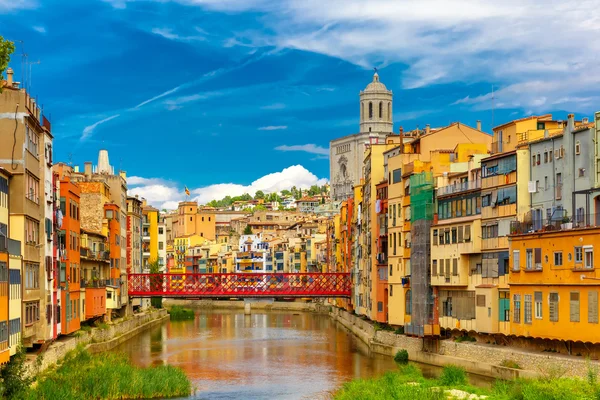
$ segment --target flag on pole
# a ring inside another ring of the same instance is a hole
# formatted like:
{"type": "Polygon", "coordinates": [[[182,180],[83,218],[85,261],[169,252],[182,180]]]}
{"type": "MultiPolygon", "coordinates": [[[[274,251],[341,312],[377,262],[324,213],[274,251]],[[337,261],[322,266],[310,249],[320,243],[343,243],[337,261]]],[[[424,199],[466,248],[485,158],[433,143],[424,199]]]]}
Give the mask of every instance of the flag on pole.
{"type": "Polygon", "coordinates": [[[184,186],[186,195],[189,196],[190,196],[190,192],[188,188],[186,187],[188,186],[184,186]]]}

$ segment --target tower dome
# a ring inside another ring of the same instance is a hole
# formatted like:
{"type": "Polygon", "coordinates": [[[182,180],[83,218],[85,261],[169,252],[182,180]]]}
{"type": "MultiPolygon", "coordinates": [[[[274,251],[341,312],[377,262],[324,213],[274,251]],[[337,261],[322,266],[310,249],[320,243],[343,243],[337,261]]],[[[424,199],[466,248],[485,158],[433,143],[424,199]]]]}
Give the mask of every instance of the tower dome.
{"type": "Polygon", "coordinates": [[[393,98],[392,91],[388,90],[384,84],[379,81],[379,74],[375,72],[372,80],[360,94],[360,132],[370,132],[393,133],[393,125],[392,102],[393,98]]]}

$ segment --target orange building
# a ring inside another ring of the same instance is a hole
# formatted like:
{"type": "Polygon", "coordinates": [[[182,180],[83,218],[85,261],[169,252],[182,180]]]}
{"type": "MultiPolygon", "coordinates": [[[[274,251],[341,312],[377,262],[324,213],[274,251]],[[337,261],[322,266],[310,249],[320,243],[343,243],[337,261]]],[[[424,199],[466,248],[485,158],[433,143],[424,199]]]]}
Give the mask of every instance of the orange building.
{"type": "Polygon", "coordinates": [[[375,319],[379,322],[388,323],[388,234],[387,229],[388,207],[388,182],[385,180],[376,185],[376,220],[375,227],[377,234],[377,258],[377,287],[376,296],[377,312],[375,319]]]}
{"type": "MultiPolygon", "coordinates": [[[[121,289],[120,280],[121,274],[120,270],[121,252],[121,241],[120,214],[119,205],[112,203],[106,203],[104,206],[104,214],[106,225],[104,230],[108,239],[110,263],[110,278],[107,283],[106,305],[107,309],[117,309],[121,308],[121,289]]],[[[110,312],[108,314],[110,319],[110,312]]]]}
{"type": "Polygon", "coordinates": [[[584,222],[580,227],[571,227],[572,223],[558,223],[537,231],[528,223],[513,223],[510,228],[513,234],[509,238],[511,256],[510,267],[510,295],[504,307],[506,314],[511,316],[510,329],[511,335],[531,338],[562,341],[570,352],[573,344],[582,343],[577,352],[588,352],[592,349],[584,344],[600,344],[599,319],[600,268],[596,266],[594,251],[600,248],[600,227],[586,227],[584,222]]]}
{"type": "Polygon", "coordinates": [[[61,301],[60,311],[61,321],[61,334],[68,334],[77,331],[80,327],[81,308],[80,295],[80,218],[79,214],[80,202],[80,189],[78,185],[70,181],[69,177],[64,176],[60,183],[60,206],[63,217],[63,221],[59,235],[59,241],[61,254],[60,269],[61,301]]]}

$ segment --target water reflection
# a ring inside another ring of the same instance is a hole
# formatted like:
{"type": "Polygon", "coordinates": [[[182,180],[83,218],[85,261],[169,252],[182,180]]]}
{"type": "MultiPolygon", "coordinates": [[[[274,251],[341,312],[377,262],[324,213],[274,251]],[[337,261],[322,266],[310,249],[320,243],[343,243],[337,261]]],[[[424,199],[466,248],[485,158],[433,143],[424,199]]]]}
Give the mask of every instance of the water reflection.
{"type": "Polygon", "coordinates": [[[198,389],[192,399],[288,399],[317,398],[339,387],[344,382],[357,378],[365,378],[382,375],[385,371],[397,369],[391,358],[378,355],[369,355],[367,346],[327,317],[306,313],[275,312],[247,315],[237,311],[220,311],[201,311],[193,321],[169,322],[143,333],[119,346],[116,350],[128,353],[136,364],[143,366],[167,364],[182,368],[198,389]]]}

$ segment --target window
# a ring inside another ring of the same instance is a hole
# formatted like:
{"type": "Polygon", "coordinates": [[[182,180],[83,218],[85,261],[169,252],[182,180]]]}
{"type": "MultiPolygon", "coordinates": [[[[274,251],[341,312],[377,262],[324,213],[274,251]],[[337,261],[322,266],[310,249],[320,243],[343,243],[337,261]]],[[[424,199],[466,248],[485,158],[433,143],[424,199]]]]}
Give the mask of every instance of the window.
{"type": "Polygon", "coordinates": [[[411,315],[412,313],[412,297],[411,290],[407,290],[405,297],[405,314],[407,315],[411,315]]]}
{"type": "Polygon", "coordinates": [[[438,261],[436,260],[432,260],[432,270],[431,274],[432,276],[436,276],[437,274],[437,266],[438,261]]]}
{"type": "Polygon", "coordinates": [[[368,109],[369,115],[369,119],[372,119],[373,117],[373,106],[372,102],[369,102],[368,109]]]}
{"type": "Polygon", "coordinates": [[[486,305],[486,296],[484,295],[476,295],[476,306],[479,307],[485,307],[486,305]]]}
{"type": "Polygon", "coordinates": [[[389,285],[389,296],[392,297],[393,297],[393,285],[389,285]]]}
{"type": "Polygon", "coordinates": [[[550,293],[549,296],[549,318],[551,322],[558,322],[559,316],[559,297],[558,293],[550,293]]]}
{"type": "Polygon", "coordinates": [[[457,228],[455,227],[454,226],[451,230],[451,239],[453,244],[457,243],[457,228]]]}
{"type": "Polygon", "coordinates": [[[582,263],[583,261],[583,248],[579,246],[578,246],[574,248],[574,260],[576,264],[578,263],[582,263]]]}
{"type": "Polygon", "coordinates": [[[25,303],[25,324],[27,325],[31,325],[38,321],[39,321],[40,317],[39,308],[39,301],[35,301],[37,302],[29,302],[25,303]]]}
{"type": "Polygon", "coordinates": [[[456,258],[455,257],[452,261],[452,275],[454,276],[458,276],[458,259],[456,258]]]}
{"type": "Polygon", "coordinates": [[[548,152],[545,151],[544,154],[544,163],[547,163],[549,158],[548,156],[548,152]]]}
{"type": "Polygon", "coordinates": [[[159,250],[163,250],[164,248],[164,242],[160,241],[162,242],[159,242],[158,247],[159,250]]]}
{"type": "Polygon", "coordinates": [[[575,153],[576,155],[580,155],[580,142],[578,141],[576,141],[575,148],[575,153]]]}
{"type": "Polygon", "coordinates": [[[518,323],[520,323],[520,307],[521,309],[520,303],[521,303],[520,299],[520,295],[516,294],[513,297],[514,310],[513,317],[513,322],[518,323]]]}
{"type": "Polygon", "coordinates": [[[378,303],[377,301],[377,311],[379,312],[383,312],[383,302],[379,301],[378,303]]]}
{"type": "Polygon", "coordinates": [[[192,217],[190,215],[190,221],[192,221],[192,217]]]}
{"type": "Polygon", "coordinates": [[[26,176],[26,198],[35,203],[39,205],[39,179],[27,171],[26,176]]]}
{"type": "Polygon", "coordinates": [[[562,252],[554,252],[554,265],[557,266],[562,266],[563,262],[563,256],[562,252]]]}
{"type": "Polygon", "coordinates": [[[570,295],[570,322],[580,322],[580,309],[579,292],[571,292],[570,295]]]}
{"type": "Polygon", "coordinates": [[[380,119],[383,118],[383,104],[380,100],[379,105],[379,117],[380,119]]]}
{"type": "Polygon", "coordinates": [[[470,242],[471,236],[471,229],[470,225],[465,225],[464,230],[464,241],[466,242],[470,242]]]}
{"type": "Polygon", "coordinates": [[[39,151],[38,147],[39,143],[39,137],[37,133],[27,125],[25,127],[26,131],[27,141],[27,148],[36,158],[39,157],[39,151]]]}
{"type": "Polygon", "coordinates": [[[506,291],[499,291],[499,321],[506,322],[510,321],[510,293],[506,291]]]}
{"type": "Polygon", "coordinates": [[[433,243],[431,244],[436,245],[438,244],[438,231],[439,230],[435,229],[433,231],[433,243]]]}
{"type": "Polygon", "coordinates": [[[588,295],[588,323],[598,323],[598,291],[589,290],[588,295]]]}
{"type": "Polygon", "coordinates": [[[583,251],[584,249],[584,262],[585,260],[584,267],[587,268],[592,269],[594,268],[593,259],[593,247],[589,246],[584,246],[583,251]]]}
{"type": "MultiPolygon", "coordinates": [[[[512,270],[515,271],[519,271],[520,267],[520,251],[518,250],[513,250],[513,266],[512,270]]],[[[529,253],[528,256],[529,258],[529,253]]]]}
{"type": "Polygon", "coordinates": [[[25,265],[25,289],[31,290],[32,289],[39,289],[39,264],[26,262],[25,265]]]}
{"type": "Polygon", "coordinates": [[[393,182],[391,182],[395,184],[397,183],[401,183],[402,178],[401,173],[402,170],[399,168],[394,170],[393,170],[392,174],[393,182]]]}
{"type": "Polygon", "coordinates": [[[532,296],[530,295],[524,295],[524,322],[528,324],[532,324],[532,296]]]}
{"type": "Polygon", "coordinates": [[[532,270],[533,268],[533,249],[526,249],[526,270],[532,270]]]}
{"type": "Polygon", "coordinates": [[[535,318],[538,319],[542,319],[543,312],[542,311],[542,292],[534,292],[534,298],[535,306],[534,304],[535,310],[535,318]]]}
{"type": "Polygon", "coordinates": [[[159,227],[158,232],[161,236],[164,232],[164,231],[163,227],[159,227]]]}

